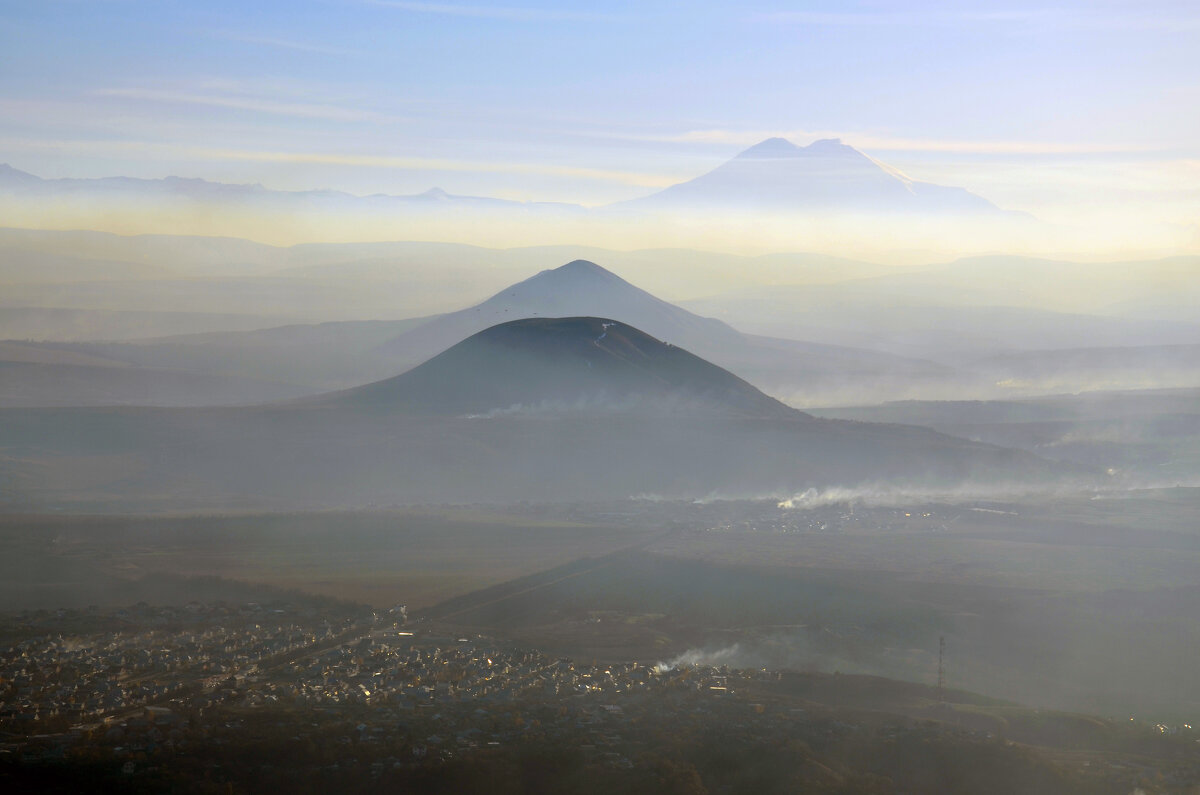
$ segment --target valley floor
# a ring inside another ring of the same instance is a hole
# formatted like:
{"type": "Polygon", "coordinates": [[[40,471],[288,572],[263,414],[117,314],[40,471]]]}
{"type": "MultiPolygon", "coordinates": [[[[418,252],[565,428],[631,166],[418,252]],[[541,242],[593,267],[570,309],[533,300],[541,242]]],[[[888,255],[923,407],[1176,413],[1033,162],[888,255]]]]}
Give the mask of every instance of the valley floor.
{"type": "Polygon", "coordinates": [[[151,791],[371,790],[464,791],[501,777],[516,791],[768,792],[801,786],[814,792],[1186,792],[1200,784],[1200,683],[1197,665],[1200,563],[1196,489],[1104,493],[966,496],[802,494],[790,500],[658,501],[222,516],[4,516],[0,521],[3,580],[0,781],[68,792],[85,776],[105,787],[151,791]]]}

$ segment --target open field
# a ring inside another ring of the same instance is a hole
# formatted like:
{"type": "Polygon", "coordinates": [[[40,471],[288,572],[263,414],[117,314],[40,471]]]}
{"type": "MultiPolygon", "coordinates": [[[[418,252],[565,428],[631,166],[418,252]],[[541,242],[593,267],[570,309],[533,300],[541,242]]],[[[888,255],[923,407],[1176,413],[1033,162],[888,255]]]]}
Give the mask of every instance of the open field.
{"type": "Polygon", "coordinates": [[[668,556],[723,564],[886,571],[904,580],[1071,592],[1189,587],[1200,584],[1200,528],[1194,520],[1200,508],[1200,489],[1172,489],[1032,496],[954,504],[917,502],[887,509],[859,509],[842,520],[840,532],[804,534],[760,532],[705,532],[673,537],[655,544],[654,550],[668,556]]]}
{"type": "Polygon", "coordinates": [[[1063,499],[1038,501],[856,510],[856,528],[826,534],[694,528],[655,538],[645,549],[562,567],[440,604],[428,616],[467,629],[500,633],[560,654],[587,659],[635,659],[874,674],[927,683],[936,677],[938,638],[947,638],[949,682],[957,686],[1034,705],[1112,715],[1125,713],[1193,721],[1200,712],[1200,680],[1194,663],[1200,644],[1194,616],[1200,615],[1200,570],[1196,530],[1187,517],[1200,496],[1193,490],[1138,493],[1124,500],[1063,499]],[[928,526],[897,527],[890,517],[898,515],[928,526]],[[892,529],[867,529],[872,520],[892,529]]]}
{"type": "Polygon", "coordinates": [[[333,596],[387,608],[399,602],[418,607],[589,555],[605,553],[634,541],[633,531],[492,513],[445,509],[383,513],[324,513],[191,517],[0,516],[3,573],[0,600],[5,609],[108,603],[146,575],[174,578],[217,577],[333,596]]]}
{"type": "Polygon", "coordinates": [[[879,570],[722,565],[640,552],[579,573],[563,569],[509,585],[512,595],[488,591],[473,606],[469,599],[451,602],[445,622],[464,632],[491,632],[555,654],[576,658],[872,674],[911,681],[936,682],[938,639],[946,637],[948,681],[955,686],[1036,706],[1158,720],[1194,721],[1200,712],[1200,681],[1194,661],[1200,638],[1191,617],[1200,612],[1200,589],[1193,587],[1130,592],[1117,590],[1082,594],[1028,589],[916,582],[879,570]]]}

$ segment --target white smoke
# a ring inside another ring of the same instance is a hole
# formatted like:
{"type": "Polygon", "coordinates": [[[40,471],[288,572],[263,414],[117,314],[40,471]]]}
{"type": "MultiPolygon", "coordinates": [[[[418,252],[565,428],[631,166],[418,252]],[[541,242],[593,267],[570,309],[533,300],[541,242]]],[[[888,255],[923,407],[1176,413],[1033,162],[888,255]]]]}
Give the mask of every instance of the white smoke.
{"type": "Polygon", "coordinates": [[[727,665],[734,667],[744,667],[745,657],[740,643],[736,643],[730,646],[715,650],[690,649],[670,660],[657,663],[654,668],[658,673],[663,673],[681,668],[702,667],[716,667],[727,665]]]}
{"type": "Polygon", "coordinates": [[[657,503],[688,502],[698,506],[727,502],[775,502],[780,510],[807,510],[830,506],[852,504],[866,507],[897,508],[935,503],[951,505],[967,504],[975,502],[1002,502],[1073,497],[1097,500],[1133,497],[1142,493],[1175,488],[1200,488],[1200,481],[1195,478],[1161,479],[1142,479],[1110,469],[1108,482],[1103,484],[1081,483],[1056,485],[1052,487],[1026,483],[969,483],[953,488],[924,488],[882,483],[807,489],[788,496],[769,491],[736,493],[712,491],[698,497],[683,494],[641,493],[630,495],[629,500],[657,503]]]}
{"type": "Polygon", "coordinates": [[[1026,483],[971,483],[951,488],[927,488],[882,483],[848,487],[811,488],[781,499],[777,503],[779,508],[802,510],[849,503],[880,507],[897,507],[933,503],[954,504],[979,500],[1002,501],[1077,495],[1090,495],[1097,492],[1117,489],[1124,490],[1129,485],[1082,486],[1078,484],[1049,487],[1026,483]]]}
{"type": "Polygon", "coordinates": [[[834,635],[827,633],[814,634],[800,624],[793,628],[742,639],[730,645],[714,648],[691,648],[675,657],[655,664],[655,670],[661,674],[685,668],[725,667],[744,670],[782,670],[819,671],[879,675],[917,681],[927,674],[936,657],[930,649],[913,654],[915,650],[885,647],[869,650],[859,649],[852,653],[839,645],[834,635]]]}

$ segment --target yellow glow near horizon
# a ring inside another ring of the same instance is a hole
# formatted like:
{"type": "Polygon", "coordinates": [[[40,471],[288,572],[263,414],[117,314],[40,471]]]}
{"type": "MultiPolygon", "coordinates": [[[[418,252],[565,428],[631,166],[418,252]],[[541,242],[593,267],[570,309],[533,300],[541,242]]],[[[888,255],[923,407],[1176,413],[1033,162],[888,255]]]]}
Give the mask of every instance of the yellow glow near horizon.
{"type": "Polygon", "coordinates": [[[35,229],[87,229],[124,235],[161,234],[237,237],[281,247],[300,243],[405,240],[451,242],[496,248],[544,245],[581,245],[614,249],[679,248],[746,254],[806,251],[894,264],[920,264],[973,254],[1000,253],[1105,261],[1200,253],[1200,226],[1162,223],[1097,214],[1077,219],[1074,224],[992,223],[969,221],[921,221],[903,217],[719,214],[629,216],[583,213],[546,218],[480,214],[377,212],[270,211],[200,202],[124,205],[90,200],[45,202],[2,200],[0,206],[6,226],[35,229]]]}

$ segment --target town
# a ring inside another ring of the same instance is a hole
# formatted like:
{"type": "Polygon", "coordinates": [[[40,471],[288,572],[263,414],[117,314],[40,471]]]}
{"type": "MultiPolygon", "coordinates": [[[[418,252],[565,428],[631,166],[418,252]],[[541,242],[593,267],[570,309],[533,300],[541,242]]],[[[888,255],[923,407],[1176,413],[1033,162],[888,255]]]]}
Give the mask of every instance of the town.
{"type": "MultiPolygon", "coordinates": [[[[511,742],[530,731],[529,721],[499,718],[525,702],[584,694],[596,702],[583,711],[589,715],[623,715],[623,708],[599,702],[684,683],[689,691],[714,697],[727,694],[728,670],[678,673],[642,664],[583,664],[501,645],[481,637],[457,637],[407,622],[403,605],[381,615],[369,610],[296,608],[290,605],[190,605],[180,608],[138,606],[109,612],[68,610],[19,615],[18,626],[41,632],[0,651],[0,732],[27,740],[3,745],[2,752],[28,757],[62,755],[68,746],[88,739],[108,743],[119,756],[162,746],[169,749],[187,744],[188,733],[221,706],[249,710],[273,706],[307,709],[371,707],[372,722],[355,729],[360,738],[380,737],[399,721],[424,723],[437,728],[415,747],[418,757],[439,746],[476,748],[481,743],[511,742]],[[89,618],[121,629],[83,635],[64,635],[60,631],[89,618]]],[[[566,719],[534,724],[551,733],[566,719]]],[[[597,733],[593,738],[602,747],[606,739],[597,733]]]]}
{"type": "MultiPolygon", "coordinates": [[[[539,775],[586,776],[597,787],[697,792],[706,757],[723,757],[721,776],[739,778],[737,755],[754,752],[756,776],[785,768],[818,793],[876,781],[857,754],[876,746],[883,755],[942,745],[1017,758],[1026,751],[982,725],[946,720],[948,706],[932,703],[921,716],[832,710],[793,695],[813,683],[784,672],[698,665],[676,668],[656,662],[590,662],[557,658],[481,635],[464,636],[399,606],[385,612],[327,600],[308,603],[191,604],[175,607],[31,611],[6,617],[0,652],[0,780],[18,783],[39,772],[71,770],[122,789],[159,792],[187,781],[188,791],[259,791],[265,788],[368,791],[387,786],[425,786],[442,775],[451,784],[520,765],[534,754],[539,775]],[[678,741],[690,737],[691,756],[680,758],[678,741]]],[[[1069,791],[1107,791],[1101,784],[1187,783],[1200,777],[1191,727],[1135,726],[1139,743],[1159,743],[1167,762],[1074,753],[1072,776],[1059,781],[1069,791]]],[[[837,687],[838,678],[824,675],[818,687],[837,687]]]]}

